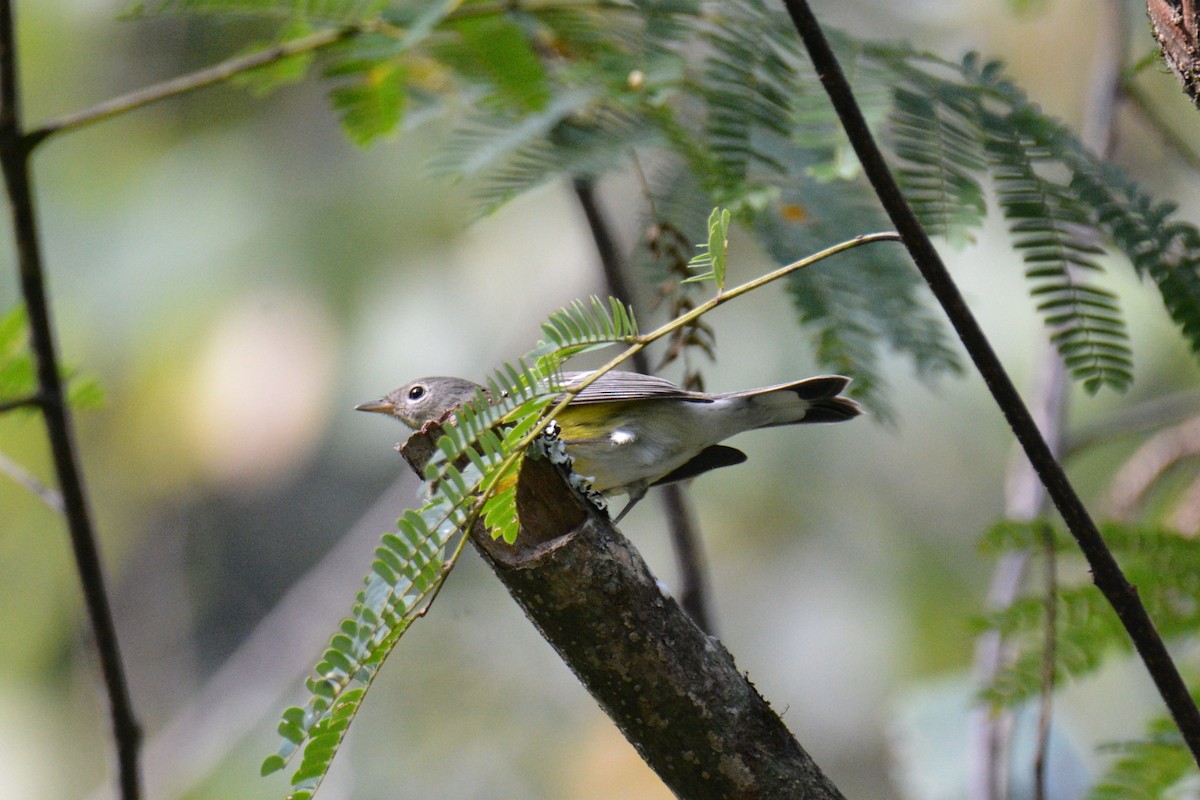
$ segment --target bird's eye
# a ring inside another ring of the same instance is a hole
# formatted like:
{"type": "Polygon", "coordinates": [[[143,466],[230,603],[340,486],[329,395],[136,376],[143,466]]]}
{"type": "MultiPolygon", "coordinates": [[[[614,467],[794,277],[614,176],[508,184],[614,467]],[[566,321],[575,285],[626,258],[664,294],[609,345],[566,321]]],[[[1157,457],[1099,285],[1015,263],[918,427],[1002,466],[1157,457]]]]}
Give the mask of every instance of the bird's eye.
{"type": "Polygon", "coordinates": [[[426,391],[425,387],[421,385],[418,385],[411,387],[408,393],[408,398],[413,401],[418,400],[424,396],[426,391]]]}

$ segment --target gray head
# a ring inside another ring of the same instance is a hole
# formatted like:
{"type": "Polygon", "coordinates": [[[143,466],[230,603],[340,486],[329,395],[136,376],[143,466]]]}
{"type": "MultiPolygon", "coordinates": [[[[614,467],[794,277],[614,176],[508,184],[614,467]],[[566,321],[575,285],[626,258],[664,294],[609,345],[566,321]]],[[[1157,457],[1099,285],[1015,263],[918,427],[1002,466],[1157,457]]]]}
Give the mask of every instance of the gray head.
{"type": "Polygon", "coordinates": [[[395,389],[380,400],[356,405],[356,410],[389,414],[413,429],[418,429],[428,422],[444,420],[452,411],[473,399],[480,386],[470,381],[453,377],[433,376],[419,379],[395,389]]]}

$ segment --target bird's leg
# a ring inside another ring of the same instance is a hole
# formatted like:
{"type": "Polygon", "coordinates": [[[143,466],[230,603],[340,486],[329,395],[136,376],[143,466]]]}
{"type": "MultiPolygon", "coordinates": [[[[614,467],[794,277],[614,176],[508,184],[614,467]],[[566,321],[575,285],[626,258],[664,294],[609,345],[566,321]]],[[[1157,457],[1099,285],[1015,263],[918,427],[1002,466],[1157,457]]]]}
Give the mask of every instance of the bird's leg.
{"type": "Polygon", "coordinates": [[[628,513],[646,494],[648,487],[645,481],[641,481],[625,487],[629,499],[626,505],[613,521],[614,525],[618,524],[628,513]]]}

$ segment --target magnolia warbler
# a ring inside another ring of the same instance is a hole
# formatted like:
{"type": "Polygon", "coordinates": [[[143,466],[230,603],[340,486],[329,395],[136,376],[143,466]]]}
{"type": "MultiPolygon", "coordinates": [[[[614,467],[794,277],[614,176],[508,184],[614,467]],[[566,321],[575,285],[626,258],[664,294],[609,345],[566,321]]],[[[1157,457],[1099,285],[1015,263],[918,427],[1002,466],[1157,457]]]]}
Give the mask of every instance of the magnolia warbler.
{"type": "MultiPolygon", "coordinates": [[[[686,390],[660,377],[624,371],[610,371],[582,390],[555,418],[575,469],[602,495],[627,493],[630,502],[617,518],[618,522],[651,486],[684,480],[716,468],[745,462],[745,453],[718,443],[745,430],[783,425],[848,421],[863,412],[856,402],[840,395],[851,379],[835,375],[817,376],[786,384],[737,392],[712,394],[686,390]]],[[[444,421],[454,410],[472,400],[481,386],[455,377],[425,377],[400,387],[379,400],[358,405],[356,410],[389,414],[415,430],[432,421],[444,421]]],[[[584,380],[591,372],[565,372],[560,385],[566,390],[584,380]]]]}

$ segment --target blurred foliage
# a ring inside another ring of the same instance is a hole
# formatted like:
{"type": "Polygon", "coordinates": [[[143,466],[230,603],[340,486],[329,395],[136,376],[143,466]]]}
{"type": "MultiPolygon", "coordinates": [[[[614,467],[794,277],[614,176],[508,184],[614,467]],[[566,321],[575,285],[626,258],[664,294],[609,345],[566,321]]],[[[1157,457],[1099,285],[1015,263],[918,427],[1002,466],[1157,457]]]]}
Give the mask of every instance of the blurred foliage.
{"type": "MultiPolygon", "coordinates": [[[[1100,531],[1164,638],[1193,642],[1200,631],[1200,540],[1159,526],[1108,523],[1100,531]]],[[[1130,652],[1129,636],[1097,587],[1090,583],[1059,585],[1055,592],[1055,629],[1053,633],[1054,677],[1055,684],[1093,674],[1116,653],[1130,652]]],[[[1119,754],[1090,796],[1095,800],[1126,800],[1164,798],[1182,780],[1200,777],[1194,762],[1173,721],[1161,718],[1149,724],[1150,739],[1130,742],[1115,748],[1119,754]]],[[[1001,633],[1016,653],[983,691],[983,698],[993,705],[1013,708],[1042,692],[1044,653],[1048,641],[1046,598],[1029,595],[986,617],[984,625],[1001,633]]],[[[1019,551],[1040,552],[1049,536],[1057,559],[1079,559],[1078,549],[1070,535],[1043,522],[1027,523],[1001,522],[984,537],[985,551],[992,553],[1019,551]]]]}
{"type": "MultiPolygon", "coordinates": [[[[33,355],[28,343],[28,320],[23,306],[18,305],[11,308],[0,317],[0,403],[16,401],[35,396],[38,389],[33,355]]],[[[97,408],[104,403],[104,393],[98,379],[86,377],[72,377],[73,370],[63,366],[62,378],[67,381],[66,393],[68,404],[81,408],[97,408]]]]}
{"type": "MultiPolygon", "coordinates": [[[[364,145],[396,129],[408,106],[465,99],[475,109],[447,142],[439,168],[478,179],[478,195],[487,210],[565,173],[586,178],[621,168],[634,151],[669,153],[709,202],[730,207],[776,258],[786,262],[819,248],[826,231],[797,217],[797,180],[857,179],[844,142],[786,15],[757,0],[738,0],[710,13],[690,0],[660,0],[622,5],[506,6],[480,0],[462,3],[407,3],[392,7],[319,4],[291,9],[288,26],[331,18],[362,27],[364,33],[338,46],[324,74],[341,80],[329,95],[349,137],[364,145]],[[682,48],[684,41],[707,44],[699,50],[682,48]]],[[[871,44],[838,36],[843,59],[894,150],[903,187],[927,230],[954,243],[969,242],[988,210],[981,178],[990,176],[1038,309],[1067,367],[1089,392],[1126,388],[1132,379],[1132,354],[1117,294],[1103,285],[1105,245],[1119,249],[1158,284],[1168,309],[1194,349],[1200,349],[1200,231],[1173,217],[1174,206],[1157,202],[1109,165],[1088,153],[1068,128],[1047,116],[1004,76],[1001,65],[970,55],[957,64],[906,47],[871,44]]],[[[925,376],[958,368],[942,327],[917,299],[917,279],[904,259],[857,256],[817,277],[798,275],[793,281],[800,321],[813,330],[819,360],[831,369],[856,374],[855,392],[881,409],[879,351],[888,346],[910,357],[925,376]]],[[[820,213],[829,219],[864,221],[861,184],[824,194],[820,213]]],[[[237,3],[238,10],[278,16],[285,7],[269,1],[237,3]]],[[[182,3],[164,9],[213,11],[225,4],[182,3]]],[[[660,214],[654,223],[686,229],[687,220],[660,214]]]]}
{"type": "MultiPolygon", "coordinates": [[[[486,3],[262,2],[256,0],[187,0],[135,6],[134,14],[186,13],[274,22],[285,40],[328,25],[356,27],[358,34],[320,56],[300,55],[237,78],[257,94],[298,81],[317,68],[328,79],[330,100],[348,137],[359,144],[373,143],[448,107],[455,129],[440,137],[437,169],[468,179],[482,213],[564,174],[590,177],[625,168],[631,155],[665,164],[649,182],[646,201],[657,229],[688,231],[684,238],[700,242],[703,214],[717,202],[732,206],[742,227],[776,262],[790,261],[834,240],[885,225],[784,19],[757,2],[727,3],[717,12],[686,0],[541,8],[486,3]]],[[[994,196],[1006,219],[1037,306],[1063,358],[1087,389],[1127,387],[1132,376],[1124,313],[1099,254],[1114,246],[1155,282],[1169,311],[1194,349],[1199,337],[1196,231],[1110,166],[1085,153],[1069,130],[1042,113],[992,64],[972,56],[950,63],[908,47],[878,46],[841,36],[838,45],[869,119],[888,138],[906,190],[925,224],[957,246],[971,243],[994,196]]],[[[955,353],[903,253],[849,253],[835,269],[804,270],[792,280],[793,301],[824,366],[857,375],[856,386],[877,409],[883,407],[884,376],[897,373],[895,350],[923,376],[957,370],[955,353]]],[[[1061,669],[1081,676],[1125,645],[1111,632],[1111,613],[1084,587],[1067,587],[1060,598],[1062,623],[1079,627],[1064,633],[1061,669]]],[[[1115,766],[1111,784],[1158,787],[1173,783],[1170,761],[1154,750],[1166,737],[1131,747],[1115,766]]],[[[32,383],[20,324],[6,316],[0,370],[18,398],[32,383]]],[[[1041,602],[1033,600],[992,621],[1035,648],[1041,602]]],[[[999,693],[1004,699],[1032,692],[1034,655],[1005,674],[999,693]]],[[[1188,634],[1192,620],[1167,582],[1157,597],[1188,634]]],[[[293,223],[293,233],[322,249],[327,239],[315,216],[293,223]]]]}

